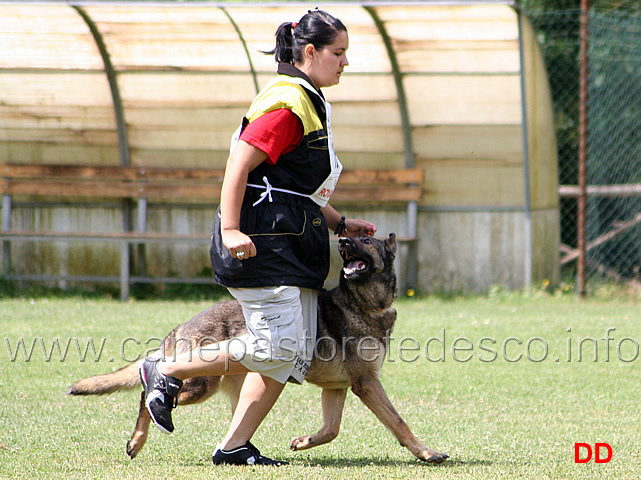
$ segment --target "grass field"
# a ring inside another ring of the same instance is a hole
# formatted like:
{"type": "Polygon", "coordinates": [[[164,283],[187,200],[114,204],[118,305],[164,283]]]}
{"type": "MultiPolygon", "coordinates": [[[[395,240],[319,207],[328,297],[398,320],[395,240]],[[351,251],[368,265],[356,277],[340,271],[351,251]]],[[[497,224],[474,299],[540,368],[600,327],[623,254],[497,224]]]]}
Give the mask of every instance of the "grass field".
{"type": "Polygon", "coordinates": [[[641,338],[641,308],[631,299],[579,301],[570,296],[499,294],[488,298],[402,299],[396,303],[399,317],[381,379],[394,404],[416,434],[427,445],[450,454],[448,462],[439,466],[424,465],[403,449],[353,394],[349,393],[341,434],[333,443],[303,452],[288,451],[289,440],[295,435],[313,433],[320,425],[320,390],[312,386],[289,386],[253,440],[265,454],[290,461],[291,465],[278,469],[250,467],[212,467],[210,453],[226,430],[229,417],[226,399],[220,395],[203,405],[182,407],[175,411],[176,433],[168,437],[152,429],[149,441],[135,461],[125,455],[125,446],[136,420],[139,392],[125,392],[105,397],[73,398],[63,394],[75,379],[119,368],[153,346],[173,327],[207,306],[206,302],[122,302],[82,298],[0,299],[0,478],[88,478],[105,479],[148,478],[187,479],[218,478],[354,479],[529,478],[533,479],[638,478],[641,474],[641,377],[637,343],[641,338]],[[610,463],[574,464],[574,443],[610,443],[613,453],[610,463]],[[86,348],[92,340],[96,352],[86,348]]]}

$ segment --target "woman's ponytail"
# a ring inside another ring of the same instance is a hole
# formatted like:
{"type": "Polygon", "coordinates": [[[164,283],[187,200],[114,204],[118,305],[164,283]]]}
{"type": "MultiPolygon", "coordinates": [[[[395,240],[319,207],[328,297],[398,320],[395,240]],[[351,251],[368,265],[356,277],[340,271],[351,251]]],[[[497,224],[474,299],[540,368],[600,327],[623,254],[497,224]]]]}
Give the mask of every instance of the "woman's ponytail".
{"type": "Polygon", "coordinates": [[[293,22],[285,22],[280,25],[277,30],[275,35],[276,39],[276,45],[273,50],[265,53],[275,55],[275,60],[280,63],[287,63],[291,64],[294,63],[293,48],[294,43],[293,22]]]}

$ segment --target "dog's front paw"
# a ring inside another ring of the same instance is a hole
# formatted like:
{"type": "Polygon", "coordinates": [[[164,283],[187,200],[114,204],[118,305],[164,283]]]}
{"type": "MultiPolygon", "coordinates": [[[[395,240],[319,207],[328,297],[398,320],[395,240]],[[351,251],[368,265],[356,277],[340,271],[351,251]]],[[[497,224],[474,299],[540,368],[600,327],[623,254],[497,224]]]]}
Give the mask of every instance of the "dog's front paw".
{"type": "Polygon", "coordinates": [[[428,448],[421,452],[417,457],[424,461],[430,463],[439,464],[443,462],[449,458],[448,454],[436,451],[428,448]]]}
{"type": "Polygon", "coordinates": [[[137,444],[138,443],[130,441],[127,442],[126,448],[126,452],[130,459],[134,459],[137,455],[142,447],[137,444]]]}
{"type": "Polygon", "coordinates": [[[308,449],[314,446],[314,442],[312,436],[301,436],[299,437],[295,437],[290,443],[290,449],[295,451],[308,449]]]}

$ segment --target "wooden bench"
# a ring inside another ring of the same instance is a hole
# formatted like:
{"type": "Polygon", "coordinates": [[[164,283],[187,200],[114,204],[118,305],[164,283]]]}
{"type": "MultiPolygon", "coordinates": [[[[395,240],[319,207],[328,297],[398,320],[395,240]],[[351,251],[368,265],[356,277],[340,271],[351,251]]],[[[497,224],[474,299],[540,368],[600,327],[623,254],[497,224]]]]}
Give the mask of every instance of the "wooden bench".
{"type": "MultiPolygon", "coordinates": [[[[0,164],[0,189],[2,193],[2,229],[0,237],[3,241],[3,277],[12,280],[59,280],[96,282],[101,281],[120,282],[121,299],[128,299],[130,283],[210,283],[214,280],[198,278],[182,278],[132,277],[130,273],[130,246],[154,243],[210,243],[210,232],[189,235],[147,231],[147,209],[149,201],[208,203],[216,205],[219,201],[224,171],[220,169],[59,165],[0,164]],[[11,211],[16,197],[45,202],[63,199],[69,202],[76,200],[86,203],[100,199],[117,199],[134,203],[137,208],[137,228],[133,231],[124,230],[116,232],[22,231],[11,228],[11,211]],[[11,243],[21,241],[115,242],[120,244],[120,274],[119,278],[100,276],[48,276],[11,274],[11,243]]],[[[397,236],[400,242],[414,244],[416,240],[416,205],[422,198],[424,173],[422,169],[398,169],[394,170],[347,170],[343,172],[338,188],[331,199],[334,205],[359,205],[398,204],[408,208],[409,234],[397,236]]]]}

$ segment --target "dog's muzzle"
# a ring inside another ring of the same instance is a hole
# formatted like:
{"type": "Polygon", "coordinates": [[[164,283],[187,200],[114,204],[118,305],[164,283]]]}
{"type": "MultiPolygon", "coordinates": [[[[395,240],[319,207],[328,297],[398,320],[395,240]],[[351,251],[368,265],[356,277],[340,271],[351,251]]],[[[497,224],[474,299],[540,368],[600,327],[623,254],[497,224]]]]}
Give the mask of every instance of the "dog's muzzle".
{"type": "Polygon", "coordinates": [[[343,273],[346,279],[351,279],[368,270],[369,264],[368,260],[362,256],[358,255],[358,249],[354,241],[350,238],[339,238],[339,252],[343,260],[343,273]]]}

